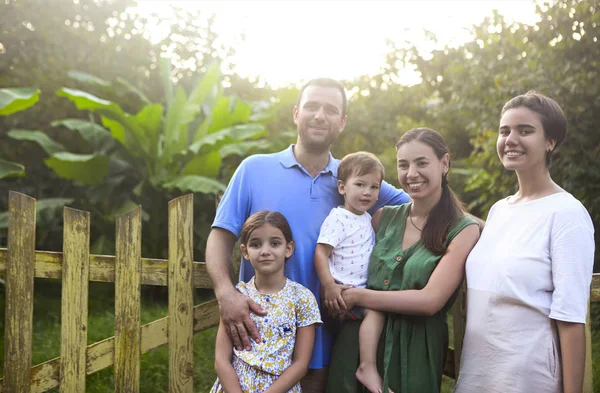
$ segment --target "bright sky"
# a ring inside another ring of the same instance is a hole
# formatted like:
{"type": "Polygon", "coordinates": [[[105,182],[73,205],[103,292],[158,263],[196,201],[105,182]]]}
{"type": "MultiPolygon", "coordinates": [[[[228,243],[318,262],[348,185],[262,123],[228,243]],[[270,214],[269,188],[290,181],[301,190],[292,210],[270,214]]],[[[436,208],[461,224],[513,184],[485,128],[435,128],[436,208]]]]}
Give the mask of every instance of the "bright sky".
{"type": "MultiPolygon", "coordinates": [[[[234,43],[238,55],[233,59],[239,73],[245,76],[259,76],[273,86],[291,83],[295,84],[316,77],[332,77],[338,79],[349,79],[356,76],[377,73],[385,60],[387,38],[397,42],[407,40],[416,43],[421,50],[428,51],[434,48],[424,40],[423,29],[436,33],[442,47],[446,44],[453,46],[469,40],[468,27],[479,23],[495,9],[510,20],[531,24],[537,21],[534,2],[527,0],[484,1],[480,0],[424,1],[397,0],[377,1],[322,1],[314,0],[294,1],[290,0],[250,1],[178,1],[138,0],[138,8],[144,12],[168,13],[169,4],[199,9],[216,15],[215,30],[224,42],[234,43]],[[238,36],[245,32],[246,40],[240,43],[238,36]]],[[[415,74],[407,70],[401,83],[417,83],[415,74]]]]}

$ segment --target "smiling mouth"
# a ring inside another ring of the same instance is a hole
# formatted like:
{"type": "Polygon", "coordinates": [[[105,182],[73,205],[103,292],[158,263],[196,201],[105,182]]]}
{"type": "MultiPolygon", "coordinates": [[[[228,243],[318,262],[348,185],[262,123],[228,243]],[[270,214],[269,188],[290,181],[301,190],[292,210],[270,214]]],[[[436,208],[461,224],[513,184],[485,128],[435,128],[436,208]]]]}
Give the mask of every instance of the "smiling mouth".
{"type": "Polygon", "coordinates": [[[511,158],[516,158],[524,155],[524,153],[520,152],[506,152],[505,155],[506,157],[511,158]]]}
{"type": "Polygon", "coordinates": [[[408,184],[408,188],[412,190],[417,189],[421,187],[425,184],[425,182],[421,182],[419,183],[412,183],[408,184]]]}

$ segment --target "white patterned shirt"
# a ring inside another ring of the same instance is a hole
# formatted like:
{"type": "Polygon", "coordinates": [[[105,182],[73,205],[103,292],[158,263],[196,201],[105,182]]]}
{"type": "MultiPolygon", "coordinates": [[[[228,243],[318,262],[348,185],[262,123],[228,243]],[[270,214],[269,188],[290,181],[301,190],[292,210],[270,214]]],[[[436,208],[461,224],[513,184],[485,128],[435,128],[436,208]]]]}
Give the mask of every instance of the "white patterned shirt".
{"type": "Polygon", "coordinates": [[[355,214],[340,206],[333,209],[323,223],[317,243],[332,245],[333,249],[329,257],[329,266],[331,274],[336,281],[345,285],[352,285],[356,287],[366,287],[369,258],[375,243],[375,233],[372,227],[370,214],[366,212],[360,215],[355,214]]]}

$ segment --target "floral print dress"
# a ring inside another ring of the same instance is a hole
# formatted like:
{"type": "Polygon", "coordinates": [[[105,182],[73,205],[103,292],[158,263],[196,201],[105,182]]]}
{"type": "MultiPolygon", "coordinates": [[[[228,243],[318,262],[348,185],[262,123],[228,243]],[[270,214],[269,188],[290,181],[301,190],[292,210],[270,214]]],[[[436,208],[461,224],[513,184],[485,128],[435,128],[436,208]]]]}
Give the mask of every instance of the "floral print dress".
{"type": "MultiPolygon", "coordinates": [[[[318,324],[322,323],[318,306],[314,295],[305,287],[288,279],[281,290],[272,294],[262,294],[255,288],[254,277],[247,283],[241,282],[235,287],[243,294],[248,296],[268,312],[266,316],[250,315],[257,327],[262,341],[258,342],[253,342],[250,350],[234,350],[232,364],[238,376],[243,393],[262,393],[291,365],[295,342],[297,328],[318,324]]],[[[218,379],[211,389],[211,393],[226,393],[218,379]]],[[[302,392],[298,382],[289,392],[298,393],[302,392]]]]}

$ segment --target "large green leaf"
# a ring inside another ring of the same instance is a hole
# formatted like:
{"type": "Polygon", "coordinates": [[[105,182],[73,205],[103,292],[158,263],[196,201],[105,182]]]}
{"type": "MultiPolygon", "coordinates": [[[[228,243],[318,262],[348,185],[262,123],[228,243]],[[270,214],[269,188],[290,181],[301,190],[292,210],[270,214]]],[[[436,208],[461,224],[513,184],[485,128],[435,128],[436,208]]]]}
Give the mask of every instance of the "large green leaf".
{"type": "Polygon", "coordinates": [[[68,71],[67,76],[73,79],[91,86],[99,87],[103,88],[107,88],[111,86],[111,83],[105,80],[90,74],[84,72],[74,71],[68,71]]]}
{"type": "Polygon", "coordinates": [[[0,179],[8,177],[18,177],[25,176],[25,167],[22,165],[17,163],[4,160],[0,159],[0,179]]]}
{"type": "Polygon", "coordinates": [[[214,193],[224,192],[226,187],[224,184],[214,179],[208,178],[203,176],[185,175],[176,178],[162,185],[164,188],[169,189],[175,188],[185,192],[187,191],[203,193],[207,194],[214,193]]]}
{"type": "Polygon", "coordinates": [[[186,98],[185,92],[181,86],[176,89],[174,97],[171,99],[167,110],[165,132],[165,162],[169,162],[172,155],[184,149],[188,141],[189,132],[188,125],[195,120],[201,110],[203,105],[210,94],[218,85],[220,74],[220,64],[215,62],[207,68],[206,72],[196,86],[187,99],[186,98]]]}
{"type": "Polygon", "coordinates": [[[119,141],[123,146],[127,147],[126,140],[125,128],[124,128],[123,124],[118,121],[105,117],[101,117],[102,124],[109,129],[111,134],[113,138],[119,141]]]}
{"type": "Polygon", "coordinates": [[[25,130],[15,129],[8,132],[8,136],[12,138],[17,140],[28,141],[36,142],[50,155],[60,152],[66,151],[65,147],[61,144],[55,141],[51,138],[41,131],[33,130],[25,130]]]}
{"type": "Polygon", "coordinates": [[[256,151],[264,151],[272,147],[272,142],[265,140],[257,140],[255,141],[246,141],[224,145],[219,151],[220,158],[225,158],[231,155],[236,155],[241,157],[245,157],[256,151]]]}
{"type": "Polygon", "coordinates": [[[221,96],[216,101],[211,114],[211,123],[207,132],[212,133],[224,128],[230,127],[236,124],[247,123],[249,120],[251,113],[251,106],[234,97],[225,97],[221,96]]]}
{"type": "Polygon", "coordinates": [[[155,160],[158,156],[158,152],[159,140],[162,122],[163,108],[162,104],[152,104],[144,107],[136,114],[135,119],[143,130],[146,140],[148,141],[150,156],[155,160]]]}
{"type": "Polygon", "coordinates": [[[78,119],[61,119],[63,120],[58,120],[51,123],[52,127],[63,126],[72,131],[78,132],[86,142],[98,152],[104,153],[114,147],[115,140],[107,129],[98,124],[89,121],[78,119]]]}
{"type": "Polygon", "coordinates": [[[185,175],[198,175],[212,178],[216,178],[218,176],[221,164],[222,159],[219,151],[211,151],[209,153],[195,157],[187,163],[182,172],[185,175]]]}
{"type": "Polygon", "coordinates": [[[175,95],[171,98],[171,104],[168,108],[165,121],[164,138],[164,148],[163,163],[169,163],[174,153],[180,151],[185,147],[187,140],[187,133],[183,123],[182,125],[179,120],[186,104],[187,99],[186,96],[185,91],[182,86],[178,86],[175,91],[175,95]]]}
{"type": "Polygon", "coordinates": [[[77,154],[66,152],[61,152],[53,155],[49,158],[45,160],[46,165],[55,171],[55,173],[61,177],[74,180],[86,184],[94,185],[100,183],[108,173],[108,157],[94,154],[89,155],[77,154]]]}
{"type": "MultiPolygon", "coordinates": [[[[114,135],[115,139],[119,140],[130,150],[135,152],[138,148],[149,154],[149,143],[144,131],[133,116],[125,113],[119,105],[111,101],[102,99],[84,91],[67,88],[62,88],[57,93],[58,96],[66,97],[74,103],[79,110],[87,110],[91,111],[120,124],[123,130],[124,136],[124,140],[114,135]]],[[[107,126],[113,133],[113,129],[107,126]]]]}
{"type": "Polygon", "coordinates": [[[0,116],[6,116],[26,109],[34,105],[39,99],[40,90],[35,88],[2,88],[0,91],[0,116]]]}
{"type": "Polygon", "coordinates": [[[224,145],[232,143],[237,143],[252,138],[257,138],[266,134],[266,131],[263,125],[259,124],[243,124],[220,130],[216,132],[206,135],[202,138],[190,146],[188,150],[196,154],[201,151],[201,149],[208,146],[212,146],[216,149],[219,149],[224,145]]]}

